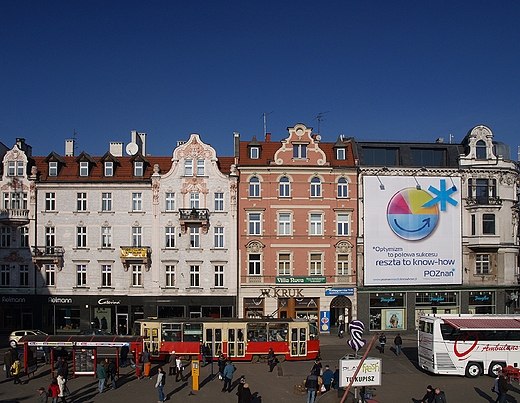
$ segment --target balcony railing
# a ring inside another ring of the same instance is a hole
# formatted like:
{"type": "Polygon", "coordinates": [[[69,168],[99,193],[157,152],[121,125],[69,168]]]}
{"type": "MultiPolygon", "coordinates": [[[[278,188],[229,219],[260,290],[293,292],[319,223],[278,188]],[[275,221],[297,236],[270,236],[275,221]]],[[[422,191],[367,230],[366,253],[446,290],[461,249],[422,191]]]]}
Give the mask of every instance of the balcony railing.
{"type": "Polygon", "coordinates": [[[477,197],[469,197],[465,200],[467,200],[467,205],[470,206],[484,205],[488,206],[490,205],[501,206],[502,204],[502,200],[497,196],[479,196],[477,197]]]}
{"type": "Polygon", "coordinates": [[[0,223],[7,225],[14,226],[18,226],[27,225],[29,222],[29,209],[0,209],[0,223]]]}
{"type": "Polygon", "coordinates": [[[49,260],[62,258],[64,255],[64,248],[61,246],[38,246],[33,248],[33,258],[38,259],[42,259],[49,260]]]}
{"type": "Polygon", "coordinates": [[[206,221],[209,219],[209,210],[207,209],[199,209],[193,208],[191,209],[179,209],[179,216],[180,220],[185,221],[199,221],[197,222],[206,221]]]}

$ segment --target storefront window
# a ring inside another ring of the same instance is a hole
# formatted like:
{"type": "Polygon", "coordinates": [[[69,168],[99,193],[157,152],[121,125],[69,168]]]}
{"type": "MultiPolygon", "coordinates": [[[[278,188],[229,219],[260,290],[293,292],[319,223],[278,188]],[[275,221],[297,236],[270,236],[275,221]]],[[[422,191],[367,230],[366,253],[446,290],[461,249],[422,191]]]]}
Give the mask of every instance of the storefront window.
{"type": "Polygon", "coordinates": [[[495,293],[492,291],[473,291],[469,292],[469,296],[468,313],[477,314],[491,314],[495,313],[495,293]]]}
{"type": "Polygon", "coordinates": [[[244,317],[249,318],[262,318],[264,314],[264,298],[244,298],[244,317]]]}
{"type": "Polygon", "coordinates": [[[69,307],[56,307],[56,329],[63,331],[80,331],[80,311],[79,306],[71,306],[69,307]]]}
{"type": "Polygon", "coordinates": [[[406,302],[404,293],[370,293],[370,330],[402,330],[406,329],[405,311],[406,302]]]}
{"type": "Polygon", "coordinates": [[[319,298],[294,298],[294,301],[296,318],[301,318],[311,320],[317,320],[319,317],[319,298]]]}

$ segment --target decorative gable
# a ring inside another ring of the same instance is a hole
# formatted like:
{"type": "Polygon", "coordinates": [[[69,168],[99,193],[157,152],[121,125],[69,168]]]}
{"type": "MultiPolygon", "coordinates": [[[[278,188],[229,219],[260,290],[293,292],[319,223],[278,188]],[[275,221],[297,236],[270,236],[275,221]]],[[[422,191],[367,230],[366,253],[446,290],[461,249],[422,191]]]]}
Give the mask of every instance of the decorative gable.
{"type": "Polygon", "coordinates": [[[319,146],[319,140],[318,135],[312,136],[312,128],[308,128],[303,124],[298,124],[293,127],[288,127],[289,135],[286,139],[281,141],[282,145],[274,154],[274,163],[277,165],[318,165],[323,166],[328,165],[325,153],[319,146]]]}

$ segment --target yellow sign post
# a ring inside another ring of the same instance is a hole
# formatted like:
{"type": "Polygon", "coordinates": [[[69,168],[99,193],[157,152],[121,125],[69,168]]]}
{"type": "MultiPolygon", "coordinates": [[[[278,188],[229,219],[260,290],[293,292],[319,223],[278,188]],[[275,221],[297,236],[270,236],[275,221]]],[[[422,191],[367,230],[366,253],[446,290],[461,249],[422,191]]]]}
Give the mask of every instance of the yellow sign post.
{"type": "Polygon", "coordinates": [[[192,364],[192,390],[199,390],[199,381],[200,369],[199,360],[193,360],[191,364],[192,364]]]}

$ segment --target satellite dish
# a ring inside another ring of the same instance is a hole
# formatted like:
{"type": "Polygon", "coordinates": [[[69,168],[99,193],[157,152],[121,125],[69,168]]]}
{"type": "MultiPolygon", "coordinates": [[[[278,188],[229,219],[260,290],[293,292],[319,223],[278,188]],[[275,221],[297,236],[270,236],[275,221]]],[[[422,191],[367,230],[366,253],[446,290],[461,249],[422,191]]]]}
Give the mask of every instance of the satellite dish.
{"type": "Polygon", "coordinates": [[[318,134],[317,136],[316,134],[316,139],[317,141],[321,141],[322,137],[322,136],[318,134]]]}
{"type": "Polygon", "coordinates": [[[132,142],[130,142],[126,147],[126,153],[129,155],[135,155],[138,151],[138,146],[136,143],[132,142]]]}

